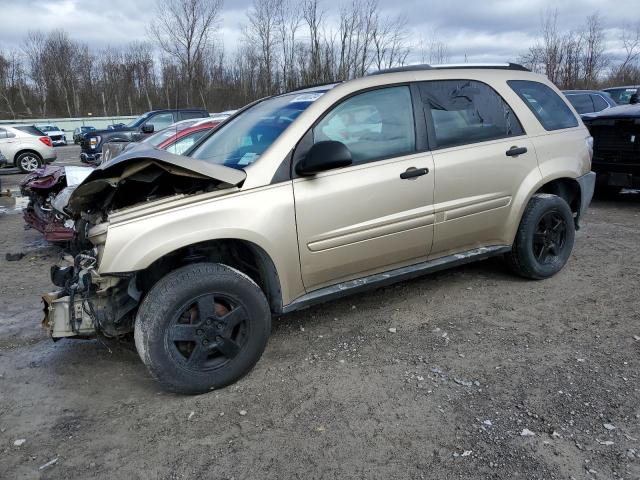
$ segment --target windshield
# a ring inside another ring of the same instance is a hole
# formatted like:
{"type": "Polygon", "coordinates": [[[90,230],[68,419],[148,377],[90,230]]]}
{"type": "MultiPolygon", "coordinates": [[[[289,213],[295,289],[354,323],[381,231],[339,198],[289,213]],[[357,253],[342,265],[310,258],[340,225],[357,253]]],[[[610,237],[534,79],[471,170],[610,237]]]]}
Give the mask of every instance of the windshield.
{"type": "Polygon", "coordinates": [[[37,126],[38,129],[43,132],[55,131],[58,129],[54,127],[49,125],[44,125],[42,126],[37,126]]]}
{"type": "Polygon", "coordinates": [[[303,93],[296,92],[275,97],[265,100],[251,107],[223,125],[189,155],[194,158],[229,167],[240,169],[256,161],[260,156],[302,112],[327,90],[303,93]]]}
{"type": "Polygon", "coordinates": [[[617,104],[621,105],[630,104],[630,99],[633,94],[638,93],[638,88],[616,88],[614,89],[607,89],[606,92],[610,94],[613,99],[617,104]]]}

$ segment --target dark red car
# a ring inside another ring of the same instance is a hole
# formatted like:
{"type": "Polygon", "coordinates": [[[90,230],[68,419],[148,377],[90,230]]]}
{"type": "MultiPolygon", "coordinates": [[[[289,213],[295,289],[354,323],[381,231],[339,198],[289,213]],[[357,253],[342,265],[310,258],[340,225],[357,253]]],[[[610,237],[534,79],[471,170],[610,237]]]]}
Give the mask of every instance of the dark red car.
{"type": "MultiPolygon", "coordinates": [[[[23,214],[26,223],[42,233],[47,241],[65,243],[74,240],[75,226],[73,222],[66,214],[64,209],[71,193],[75,188],[91,171],[93,167],[65,167],[47,166],[34,172],[26,177],[21,184],[22,195],[29,197],[28,206],[24,209],[23,214]]],[[[185,125],[179,123],[146,138],[143,142],[150,144],[157,148],[179,155],[185,152],[199,139],[218,125],[221,121],[213,119],[199,119],[192,124],[185,125]]],[[[127,143],[103,156],[103,161],[107,161],[123,151],[135,147],[136,143],[127,143]]]]}
{"type": "Polygon", "coordinates": [[[141,143],[147,143],[152,145],[159,149],[166,150],[172,153],[180,155],[186,151],[198,140],[208,132],[217,126],[220,122],[215,120],[205,119],[185,128],[174,130],[170,127],[147,138],[141,143]]]}

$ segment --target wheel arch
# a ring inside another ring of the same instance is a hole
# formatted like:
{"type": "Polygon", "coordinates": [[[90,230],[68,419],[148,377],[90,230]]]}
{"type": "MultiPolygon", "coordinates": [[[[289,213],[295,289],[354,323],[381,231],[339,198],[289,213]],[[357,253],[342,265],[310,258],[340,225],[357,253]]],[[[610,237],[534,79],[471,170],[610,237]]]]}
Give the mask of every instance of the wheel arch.
{"type": "Polygon", "coordinates": [[[185,265],[193,263],[206,262],[220,263],[234,268],[244,273],[257,283],[267,298],[272,312],[277,314],[282,313],[283,301],[280,278],[274,262],[264,249],[251,241],[234,238],[225,238],[203,241],[183,246],[165,254],[154,261],[147,267],[136,273],[136,279],[137,287],[144,293],[148,292],[159,279],[170,272],[185,265]]]}
{"type": "Polygon", "coordinates": [[[580,211],[581,205],[581,187],[579,183],[576,179],[568,177],[558,177],[558,178],[548,181],[539,187],[534,193],[546,193],[556,195],[564,199],[571,208],[572,213],[576,214],[580,211]]]}
{"type": "Polygon", "coordinates": [[[43,159],[42,155],[35,150],[36,149],[26,148],[22,148],[17,151],[14,156],[13,161],[15,166],[17,166],[17,163],[19,156],[25,153],[31,153],[35,155],[42,161],[43,159]]]}
{"type": "Polygon", "coordinates": [[[536,182],[530,182],[528,188],[524,185],[525,189],[521,190],[518,196],[521,200],[517,200],[518,207],[512,214],[509,232],[508,233],[509,244],[512,244],[527,206],[534,195],[542,193],[546,193],[560,196],[568,203],[573,214],[576,225],[576,229],[578,229],[579,212],[581,212],[581,187],[576,178],[567,175],[563,173],[553,177],[541,178],[536,182]],[[527,194],[523,195],[524,191],[527,194]]]}

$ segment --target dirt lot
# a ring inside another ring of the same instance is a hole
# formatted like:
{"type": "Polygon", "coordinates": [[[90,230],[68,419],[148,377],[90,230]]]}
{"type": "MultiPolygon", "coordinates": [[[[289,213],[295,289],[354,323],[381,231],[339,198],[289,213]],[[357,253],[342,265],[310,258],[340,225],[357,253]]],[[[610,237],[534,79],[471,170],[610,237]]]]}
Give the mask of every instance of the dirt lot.
{"type": "MultiPolygon", "coordinates": [[[[274,321],[272,337],[263,358],[251,374],[232,387],[203,396],[183,397],[160,392],[129,343],[92,341],[50,341],[40,328],[41,308],[39,293],[49,291],[48,270],[60,251],[43,243],[36,232],[24,229],[21,217],[5,205],[0,221],[0,478],[216,478],[545,479],[640,479],[640,192],[625,192],[613,201],[595,201],[577,237],[575,251],[567,267],[557,277],[541,282],[524,281],[509,274],[498,260],[486,261],[309,309],[274,321]],[[20,261],[6,262],[5,252],[26,252],[20,261]]],[[[3,187],[14,188],[21,175],[1,175],[3,187]]],[[[78,151],[71,146],[61,151],[64,162],[75,159],[78,151]]]]}

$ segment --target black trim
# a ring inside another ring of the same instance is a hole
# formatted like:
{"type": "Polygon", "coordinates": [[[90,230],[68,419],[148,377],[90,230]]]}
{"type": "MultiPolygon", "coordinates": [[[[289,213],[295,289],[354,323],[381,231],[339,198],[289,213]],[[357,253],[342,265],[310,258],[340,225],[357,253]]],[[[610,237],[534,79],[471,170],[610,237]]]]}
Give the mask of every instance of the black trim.
{"type": "Polygon", "coordinates": [[[415,139],[415,146],[417,152],[429,151],[429,136],[427,130],[427,123],[423,106],[424,104],[421,97],[417,81],[410,84],[410,91],[412,99],[414,117],[415,139]]]}
{"type": "Polygon", "coordinates": [[[289,304],[283,307],[283,313],[288,313],[330,300],[341,298],[352,294],[377,288],[456,266],[502,254],[511,250],[511,246],[503,246],[499,245],[479,248],[399,268],[336,284],[318,289],[299,297],[289,304]]]}
{"type": "Polygon", "coordinates": [[[291,169],[293,153],[293,149],[286,156],[277,169],[273,177],[270,182],[270,184],[274,184],[291,180],[291,169]]]}

